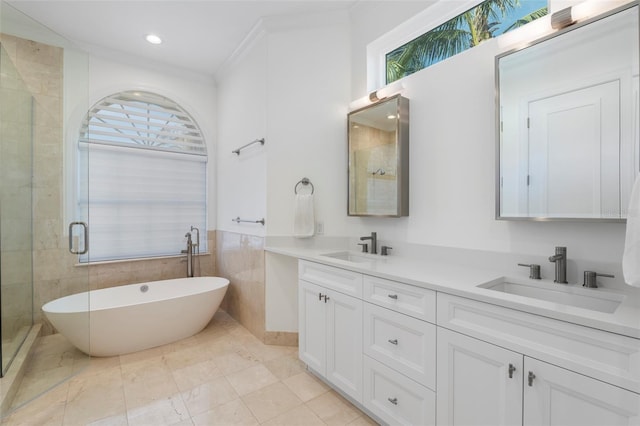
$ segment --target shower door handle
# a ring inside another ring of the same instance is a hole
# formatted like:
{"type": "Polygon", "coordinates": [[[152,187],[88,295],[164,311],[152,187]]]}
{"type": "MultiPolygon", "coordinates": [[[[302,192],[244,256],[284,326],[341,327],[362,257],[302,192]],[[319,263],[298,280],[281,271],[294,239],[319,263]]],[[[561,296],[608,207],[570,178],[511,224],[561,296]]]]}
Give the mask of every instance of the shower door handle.
{"type": "Polygon", "coordinates": [[[69,249],[70,253],[80,255],[88,253],[88,242],[87,223],[79,221],[74,221],[69,224],[69,249]],[[84,242],[82,251],[74,250],[73,245],[73,233],[72,233],[74,226],[78,226],[76,225],[82,226],[83,230],[83,238],[84,242]]]}

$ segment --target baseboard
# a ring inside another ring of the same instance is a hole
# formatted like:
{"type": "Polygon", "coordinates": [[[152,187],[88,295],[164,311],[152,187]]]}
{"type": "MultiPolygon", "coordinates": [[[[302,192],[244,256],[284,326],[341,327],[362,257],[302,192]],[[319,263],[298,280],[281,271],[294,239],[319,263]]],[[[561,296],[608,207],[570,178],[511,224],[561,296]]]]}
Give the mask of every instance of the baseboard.
{"type": "Polygon", "coordinates": [[[264,336],[264,343],[268,345],[287,346],[298,346],[298,332],[287,332],[269,331],[265,331],[264,336]]]}

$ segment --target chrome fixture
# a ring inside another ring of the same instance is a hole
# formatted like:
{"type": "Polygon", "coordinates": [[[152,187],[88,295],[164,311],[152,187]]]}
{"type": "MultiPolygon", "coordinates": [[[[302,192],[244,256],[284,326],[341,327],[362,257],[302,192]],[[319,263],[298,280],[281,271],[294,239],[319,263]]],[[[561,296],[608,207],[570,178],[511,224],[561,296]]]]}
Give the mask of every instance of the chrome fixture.
{"type": "Polygon", "coordinates": [[[191,232],[195,231],[196,233],[196,242],[193,246],[195,249],[196,247],[199,255],[200,241],[200,232],[198,228],[193,226],[191,226],[190,230],[191,232]]]}
{"type": "Polygon", "coordinates": [[[584,271],[584,277],[583,286],[589,288],[597,288],[597,282],[596,277],[598,276],[610,278],[614,278],[616,277],[612,274],[605,274],[597,273],[593,271],[584,271]]]}
{"type": "Polygon", "coordinates": [[[381,246],[381,254],[382,256],[386,256],[390,253],[387,252],[392,249],[392,247],[386,246],[382,245],[384,246],[381,246]]]}
{"type": "Polygon", "coordinates": [[[530,269],[529,274],[529,278],[532,279],[537,279],[537,280],[541,279],[540,270],[540,265],[536,264],[524,264],[518,263],[518,266],[527,267],[531,268],[530,269]]]}
{"type": "Polygon", "coordinates": [[[241,219],[239,216],[231,220],[237,223],[254,223],[258,224],[258,223],[264,226],[265,224],[265,220],[266,219],[262,218],[259,220],[249,220],[241,219]]]}
{"type": "Polygon", "coordinates": [[[242,146],[231,152],[239,156],[240,155],[240,151],[252,145],[259,143],[262,145],[266,144],[265,143],[265,139],[264,138],[258,139],[257,139],[242,146]]]}
{"type": "Polygon", "coordinates": [[[358,243],[358,245],[362,246],[362,253],[368,253],[368,244],[366,243],[358,243]]]}
{"type": "Polygon", "coordinates": [[[377,254],[377,234],[376,232],[372,232],[370,236],[360,237],[360,240],[363,241],[367,240],[371,240],[371,248],[370,253],[373,254],[377,254]]]}
{"type": "Polygon", "coordinates": [[[314,186],[311,182],[307,177],[303,177],[300,181],[298,181],[294,187],[294,193],[297,194],[298,194],[298,187],[299,185],[303,185],[303,187],[310,185],[311,189],[311,194],[315,193],[314,192],[314,186]]]}
{"type": "Polygon", "coordinates": [[[193,270],[193,247],[192,236],[190,232],[188,232],[184,235],[187,239],[187,249],[180,252],[187,255],[187,277],[194,277],[193,270]]]}
{"type": "Polygon", "coordinates": [[[567,284],[566,273],[566,261],[567,257],[566,253],[567,249],[566,247],[555,247],[555,255],[549,257],[549,262],[555,263],[555,278],[553,282],[567,284]]]}

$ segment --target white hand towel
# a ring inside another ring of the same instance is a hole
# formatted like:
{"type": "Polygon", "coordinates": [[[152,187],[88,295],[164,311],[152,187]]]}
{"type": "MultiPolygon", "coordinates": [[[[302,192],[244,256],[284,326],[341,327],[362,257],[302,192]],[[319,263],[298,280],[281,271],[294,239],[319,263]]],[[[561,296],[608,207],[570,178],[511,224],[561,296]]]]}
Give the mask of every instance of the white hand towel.
{"type": "Polygon", "coordinates": [[[623,269],[624,280],[628,285],[640,287],[640,174],[636,179],[633,187],[627,212],[626,234],[622,265],[623,269]]]}
{"type": "Polygon", "coordinates": [[[296,194],[295,203],[294,226],[293,236],[301,238],[310,237],[314,236],[315,226],[313,195],[311,194],[296,194]]]}

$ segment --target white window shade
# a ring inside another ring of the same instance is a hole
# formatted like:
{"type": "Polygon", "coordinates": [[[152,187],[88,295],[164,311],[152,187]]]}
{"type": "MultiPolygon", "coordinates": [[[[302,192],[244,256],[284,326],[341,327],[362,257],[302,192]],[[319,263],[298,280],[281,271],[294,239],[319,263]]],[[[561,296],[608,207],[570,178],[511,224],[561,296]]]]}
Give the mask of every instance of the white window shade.
{"type": "Polygon", "coordinates": [[[127,101],[125,94],[106,98],[91,109],[83,128],[79,144],[79,167],[78,208],[80,212],[88,211],[89,253],[81,261],[97,261],[172,255],[176,255],[186,248],[185,235],[193,225],[201,230],[200,252],[206,251],[206,169],[207,159],[205,145],[198,128],[189,116],[167,100],[151,94],[144,94],[148,103],[139,103],[140,92],[126,92],[135,97],[135,102],[127,101]]]}

